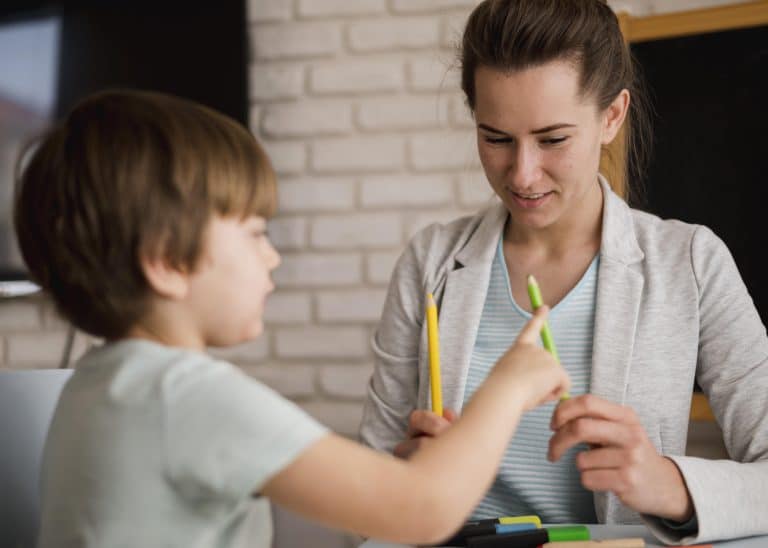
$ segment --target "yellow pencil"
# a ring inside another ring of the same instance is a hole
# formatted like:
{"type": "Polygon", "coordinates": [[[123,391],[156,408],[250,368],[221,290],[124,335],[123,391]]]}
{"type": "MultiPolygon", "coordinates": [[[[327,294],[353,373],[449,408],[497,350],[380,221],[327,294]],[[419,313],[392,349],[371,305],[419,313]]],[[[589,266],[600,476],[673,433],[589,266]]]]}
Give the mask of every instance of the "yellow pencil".
{"type": "Polygon", "coordinates": [[[440,368],[439,340],[438,329],[438,320],[437,307],[433,295],[428,292],[427,299],[426,314],[428,338],[428,345],[430,376],[430,382],[432,406],[432,411],[439,416],[443,416],[440,368]]]}

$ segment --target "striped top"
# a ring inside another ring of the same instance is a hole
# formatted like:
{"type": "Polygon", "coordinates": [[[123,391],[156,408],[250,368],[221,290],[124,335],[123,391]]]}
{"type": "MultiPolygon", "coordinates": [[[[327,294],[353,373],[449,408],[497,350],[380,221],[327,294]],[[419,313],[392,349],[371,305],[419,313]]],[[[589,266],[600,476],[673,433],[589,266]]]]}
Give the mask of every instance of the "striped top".
{"type": "MultiPolygon", "coordinates": [[[[596,523],[592,493],[583,488],[575,463],[575,455],[583,446],[572,448],[557,463],[550,463],[546,458],[551,431],[549,425],[555,403],[551,402],[527,412],[523,417],[503,458],[496,478],[490,490],[471,516],[476,519],[512,515],[535,514],[548,523],[596,523]]],[[[566,367],[572,382],[570,392],[572,396],[589,392],[599,254],[577,284],[549,313],[549,322],[562,364],[566,367]]],[[[531,315],[516,304],[512,296],[500,238],[468,373],[464,399],[465,405],[483,381],[499,357],[507,350],[531,315]]]]}

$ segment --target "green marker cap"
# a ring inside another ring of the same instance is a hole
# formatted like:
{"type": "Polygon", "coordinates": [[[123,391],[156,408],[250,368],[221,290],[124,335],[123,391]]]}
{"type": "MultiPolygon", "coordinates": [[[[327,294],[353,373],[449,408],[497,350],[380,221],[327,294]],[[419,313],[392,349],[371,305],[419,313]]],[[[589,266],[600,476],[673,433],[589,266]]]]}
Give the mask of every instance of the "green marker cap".
{"type": "Polygon", "coordinates": [[[575,541],[590,540],[590,531],[586,526],[580,525],[575,525],[571,526],[560,526],[548,527],[546,528],[549,538],[549,542],[564,542],[575,541]]]}

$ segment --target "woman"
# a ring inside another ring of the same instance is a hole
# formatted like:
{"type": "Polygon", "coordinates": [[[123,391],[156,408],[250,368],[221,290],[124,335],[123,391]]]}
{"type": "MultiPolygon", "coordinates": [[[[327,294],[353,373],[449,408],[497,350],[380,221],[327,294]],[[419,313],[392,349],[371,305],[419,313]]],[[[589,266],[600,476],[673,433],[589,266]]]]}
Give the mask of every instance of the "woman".
{"type": "MultiPolygon", "coordinates": [[[[626,156],[640,158],[643,115],[631,59],[612,10],[601,0],[484,0],[469,17],[462,44],[462,86],[477,126],[478,151],[486,176],[501,202],[476,216],[425,229],[413,239],[395,268],[382,318],[373,342],[377,358],[360,434],[368,445],[405,457],[447,428],[455,414],[438,417],[430,413],[426,334],[423,318],[427,291],[439,299],[444,404],[456,410],[466,404],[492,364],[530,316],[525,277],[534,273],[551,308],[550,322],[561,358],[573,381],[571,400],[527,414],[509,447],[492,488],[475,511],[476,518],[532,512],[551,522],[647,523],[660,538],[671,543],[720,539],[768,532],[768,337],[726,245],[705,227],[665,220],[627,207],[622,173],[609,181],[598,173],[601,157],[629,117],[626,156]],[[692,387],[696,379],[707,394],[733,461],[712,461],[684,456],[692,387]]],[[[640,163],[627,168],[630,183],[640,163]]]]}

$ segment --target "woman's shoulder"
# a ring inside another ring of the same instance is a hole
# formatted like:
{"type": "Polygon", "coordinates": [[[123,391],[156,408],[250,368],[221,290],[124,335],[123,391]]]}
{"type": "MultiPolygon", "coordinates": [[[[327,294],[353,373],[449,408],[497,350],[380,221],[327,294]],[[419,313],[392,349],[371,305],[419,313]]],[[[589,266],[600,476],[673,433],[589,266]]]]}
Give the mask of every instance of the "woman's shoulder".
{"type": "Polygon", "coordinates": [[[691,223],[677,219],[671,218],[664,219],[657,215],[638,209],[631,209],[634,229],[639,245],[647,255],[655,250],[663,250],[666,256],[674,255],[675,250],[687,255],[701,255],[718,251],[727,251],[725,244],[710,228],[702,224],[691,223]]]}
{"type": "Polygon", "coordinates": [[[400,260],[418,263],[424,267],[434,268],[452,261],[459,252],[471,241],[478,244],[477,239],[488,240],[479,243],[493,245],[492,239],[497,239],[499,232],[492,228],[499,223],[499,231],[501,226],[499,222],[501,204],[495,203],[476,213],[456,218],[446,223],[432,223],[418,231],[410,240],[400,260]],[[480,230],[482,226],[491,230],[480,230]]]}

